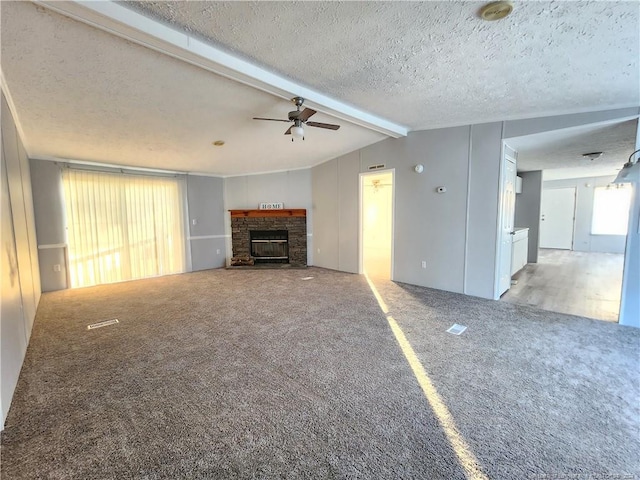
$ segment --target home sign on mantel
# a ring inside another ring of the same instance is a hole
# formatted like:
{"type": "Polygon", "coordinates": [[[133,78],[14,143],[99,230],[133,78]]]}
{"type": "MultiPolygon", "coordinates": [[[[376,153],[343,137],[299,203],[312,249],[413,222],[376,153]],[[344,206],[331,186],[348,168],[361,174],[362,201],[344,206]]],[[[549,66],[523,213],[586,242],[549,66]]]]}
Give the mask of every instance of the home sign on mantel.
{"type": "Polygon", "coordinates": [[[261,210],[271,210],[284,209],[284,205],[283,202],[272,202],[268,203],[266,202],[262,202],[264,203],[260,203],[259,208],[261,210]]]}

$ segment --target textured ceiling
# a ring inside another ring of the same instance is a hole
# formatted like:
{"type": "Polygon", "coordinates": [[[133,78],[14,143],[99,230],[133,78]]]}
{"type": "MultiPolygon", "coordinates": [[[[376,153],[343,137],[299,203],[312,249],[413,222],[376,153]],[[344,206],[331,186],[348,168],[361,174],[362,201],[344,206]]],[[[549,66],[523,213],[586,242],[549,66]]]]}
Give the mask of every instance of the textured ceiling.
{"type": "MultiPolygon", "coordinates": [[[[513,15],[500,22],[484,22],[477,18],[478,2],[191,2],[123,2],[125,6],[296,82],[300,89],[307,87],[413,130],[635,105],[639,105],[639,2],[516,2],[513,15]]],[[[312,120],[343,125],[338,132],[309,128],[304,142],[291,142],[283,134],[286,123],[252,121],[253,116],[284,118],[293,105],[284,100],[148,48],[109,33],[112,22],[96,17],[80,22],[54,12],[55,6],[0,1],[2,69],[30,157],[61,158],[223,175],[265,172],[307,167],[379,141],[386,136],[320,112],[312,120]],[[219,149],[210,145],[219,138],[227,143],[219,149]]],[[[90,8],[73,2],[50,3],[90,8]]],[[[113,5],[133,17],[133,11],[113,5]]]]}
{"type": "Polygon", "coordinates": [[[260,65],[344,101],[415,130],[437,127],[637,105],[640,101],[639,85],[639,3],[634,1],[543,1],[515,2],[514,12],[503,21],[486,22],[478,18],[477,11],[485,2],[202,2],[122,2],[128,7],[197,37],[208,40],[260,65]]]}
{"type": "Polygon", "coordinates": [[[518,172],[527,171],[544,170],[545,179],[566,178],[574,178],[615,175],[621,168],[635,148],[638,120],[630,120],[621,123],[578,127],[507,139],[507,143],[518,151],[518,172]],[[601,158],[593,160],[582,157],[583,153],[603,151],[601,158]]]}
{"type": "Polygon", "coordinates": [[[342,124],[338,132],[308,127],[305,140],[293,142],[282,134],[288,127],[287,123],[253,121],[252,116],[287,118],[287,112],[296,108],[291,103],[151,50],[27,2],[0,2],[2,10],[1,27],[2,67],[23,131],[28,152],[32,157],[73,159],[124,165],[226,175],[283,170],[310,166],[383,139],[383,135],[320,113],[312,117],[313,121],[342,124]],[[212,147],[212,142],[221,139],[227,143],[222,147],[212,147]]]}

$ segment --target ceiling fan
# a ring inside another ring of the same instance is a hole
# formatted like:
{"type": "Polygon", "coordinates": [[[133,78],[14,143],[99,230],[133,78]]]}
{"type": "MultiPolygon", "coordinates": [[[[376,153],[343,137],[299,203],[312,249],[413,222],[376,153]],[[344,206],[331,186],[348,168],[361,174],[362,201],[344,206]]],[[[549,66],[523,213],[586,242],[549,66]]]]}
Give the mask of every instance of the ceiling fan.
{"type": "Polygon", "coordinates": [[[253,117],[253,119],[258,120],[276,121],[293,123],[284,134],[287,135],[292,135],[292,141],[296,138],[300,138],[304,140],[304,126],[309,126],[333,130],[337,130],[341,127],[339,125],[308,121],[309,118],[317,112],[313,109],[307,108],[301,111],[300,108],[304,102],[304,98],[300,97],[295,97],[290,100],[296,105],[297,109],[288,113],[288,120],[267,118],[253,117]]]}

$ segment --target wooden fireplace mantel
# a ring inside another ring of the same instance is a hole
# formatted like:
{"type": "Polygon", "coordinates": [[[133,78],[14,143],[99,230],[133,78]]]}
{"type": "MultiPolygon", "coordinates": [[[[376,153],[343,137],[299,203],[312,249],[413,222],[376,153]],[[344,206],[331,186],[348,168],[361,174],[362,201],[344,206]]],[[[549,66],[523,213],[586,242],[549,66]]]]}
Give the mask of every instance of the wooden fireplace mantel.
{"type": "Polygon", "coordinates": [[[249,217],[253,218],[278,217],[306,217],[306,209],[288,209],[266,210],[254,209],[252,210],[229,210],[232,218],[238,218],[249,217]]]}

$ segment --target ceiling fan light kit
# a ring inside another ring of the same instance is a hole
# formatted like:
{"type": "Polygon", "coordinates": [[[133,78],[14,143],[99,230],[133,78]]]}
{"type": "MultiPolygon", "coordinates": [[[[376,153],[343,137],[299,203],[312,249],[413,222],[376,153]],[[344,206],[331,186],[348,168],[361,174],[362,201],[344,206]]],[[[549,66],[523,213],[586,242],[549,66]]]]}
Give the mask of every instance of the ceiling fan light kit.
{"type": "Polygon", "coordinates": [[[640,183],[640,162],[637,158],[635,161],[633,159],[634,155],[640,153],[640,148],[632,153],[629,157],[628,161],[624,164],[622,168],[619,172],[616,178],[613,182],[614,184],[629,183],[640,183]]]}
{"type": "Polygon", "coordinates": [[[330,124],[318,122],[309,122],[308,119],[317,112],[313,109],[307,108],[301,111],[300,108],[304,102],[304,98],[300,97],[295,97],[290,100],[297,106],[296,110],[290,111],[288,115],[288,120],[257,117],[253,117],[254,120],[278,121],[283,122],[292,123],[294,124],[285,131],[284,135],[292,135],[292,141],[296,138],[304,140],[304,126],[308,126],[332,130],[338,130],[341,125],[330,124]]]}
{"type": "Polygon", "coordinates": [[[292,142],[293,138],[302,139],[304,140],[304,131],[303,127],[299,126],[295,126],[291,128],[292,142]]]}

